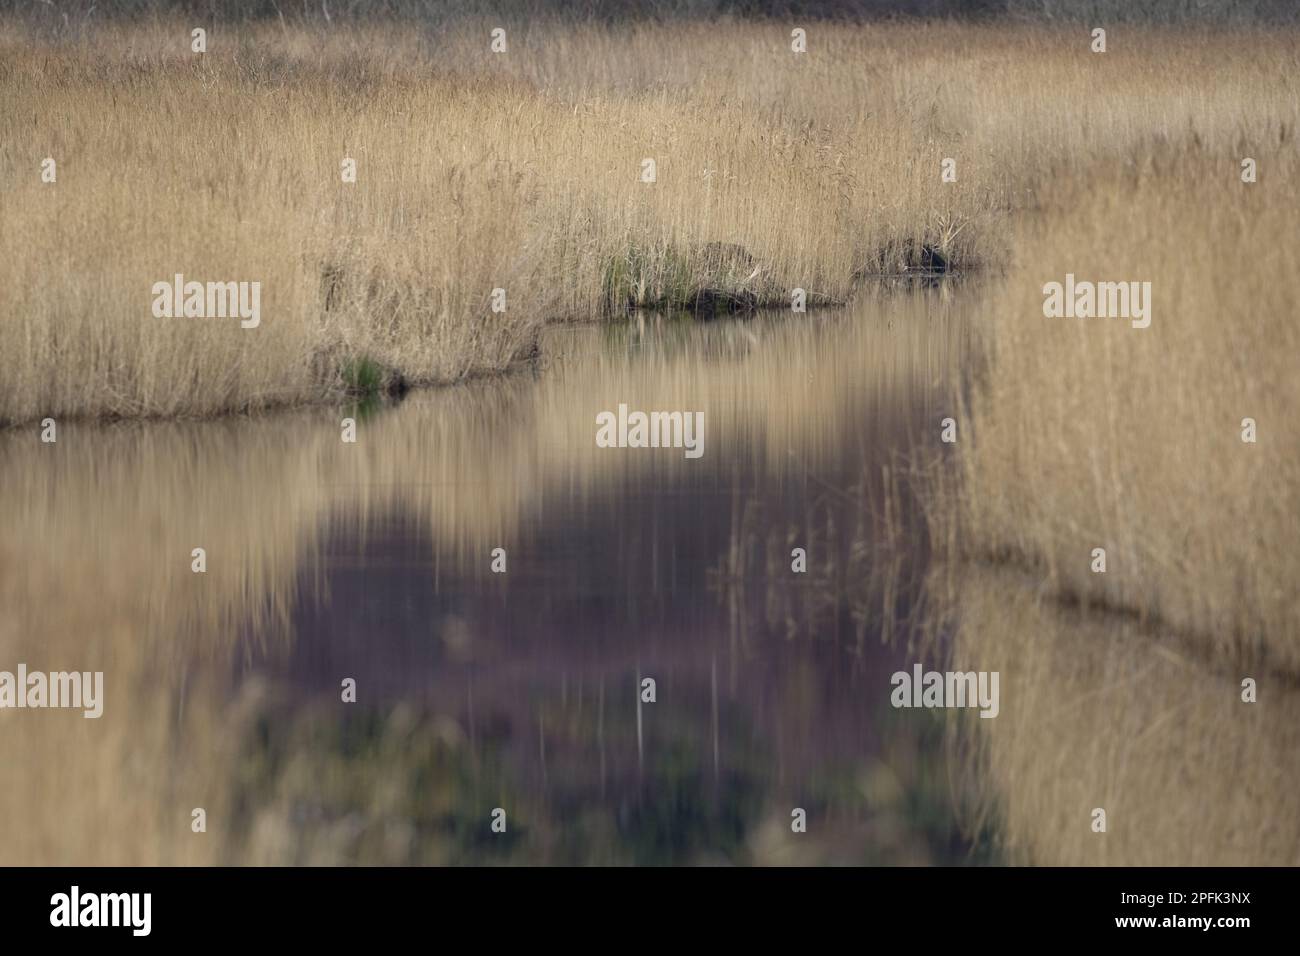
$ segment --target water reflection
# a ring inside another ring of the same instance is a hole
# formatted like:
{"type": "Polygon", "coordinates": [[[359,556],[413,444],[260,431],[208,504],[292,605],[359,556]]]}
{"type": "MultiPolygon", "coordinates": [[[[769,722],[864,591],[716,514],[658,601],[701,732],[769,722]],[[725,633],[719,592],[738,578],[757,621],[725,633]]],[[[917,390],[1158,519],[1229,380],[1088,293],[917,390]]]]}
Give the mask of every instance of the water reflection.
{"type": "Polygon", "coordinates": [[[98,722],[55,711],[0,711],[0,766],[19,769],[0,792],[0,863],[968,862],[988,859],[959,828],[939,719],[889,709],[888,675],[911,658],[881,634],[915,599],[906,583],[925,560],[896,529],[913,506],[888,475],[943,416],[961,362],[968,302],[936,291],[864,294],[850,312],[703,324],[667,319],[552,331],[539,372],[413,396],[394,409],[305,411],[262,419],[162,425],[63,425],[56,446],[14,432],[0,437],[5,535],[0,550],[0,666],[105,671],[108,701],[98,722]],[[707,420],[706,456],[693,462],[672,449],[597,449],[595,415],[622,402],[633,408],[703,410],[707,420]],[[340,418],[359,414],[358,443],[340,442],[340,418]],[[808,549],[810,574],[790,573],[791,548],[808,549]],[[808,811],[808,833],[790,833],[793,807],[808,811]],[[656,680],[657,701],[638,703],[642,677],[656,680]],[[193,548],[207,550],[207,573],[191,573],[193,548]],[[357,703],[340,701],[341,679],[356,680],[357,703]],[[489,829],[493,808],[507,810],[506,834],[489,829]],[[491,573],[492,549],[506,550],[507,573],[491,573]],[[194,807],[206,809],[207,833],[190,831],[194,807]]]}

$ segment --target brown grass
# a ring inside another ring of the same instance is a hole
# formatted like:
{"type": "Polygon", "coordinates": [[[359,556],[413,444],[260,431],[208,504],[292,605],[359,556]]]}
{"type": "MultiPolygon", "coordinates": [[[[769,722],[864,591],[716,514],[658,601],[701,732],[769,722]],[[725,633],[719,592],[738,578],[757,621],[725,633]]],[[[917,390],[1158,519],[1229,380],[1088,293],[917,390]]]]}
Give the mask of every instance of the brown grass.
{"type": "Polygon", "coordinates": [[[348,367],[364,356],[414,382],[452,381],[505,367],[530,350],[540,322],[653,303],[689,303],[714,290],[742,303],[785,302],[796,286],[820,301],[843,301],[857,275],[915,268],[928,244],[965,269],[1005,264],[1008,224],[1100,160],[1129,158],[1149,138],[1183,139],[1191,128],[1212,148],[1265,137],[1296,118],[1296,36],[1288,33],[1112,30],[1108,54],[1092,55],[1078,30],[1006,25],[810,25],[810,53],[794,56],[785,24],[725,21],[609,26],[540,21],[512,30],[507,55],[487,52],[488,20],[456,19],[434,34],[396,27],[214,26],[205,56],[188,52],[188,24],[166,20],[92,27],[64,43],[30,36],[18,21],[0,26],[0,158],[6,221],[0,237],[0,421],[23,422],[46,416],[193,416],[324,398],[345,388],[348,367]],[[150,285],[179,271],[191,278],[263,282],[263,326],[246,332],[230,321],[153,319],[150,285]],[[707,253],[709,242],[738,243],[753,260],[752,275],[707,253]],[[359,182],[340,183],[342,157],[358,159],[359,182]],[[40,183],[40,160],[58,160],[58,183],[40,183]],[[958,183],[940,182],[942,158],[957,159],[958,183]],[[658,161],[656,184],[638,181],[644,157],[658,161]],[[489,294],[505,287],[508,312],[492,313],[489,294]]]}
{"type": "Polygon", "coordinates": [[[1300,694],[1295,683],[1219,661],[1210,666],[1187,656],[1179,636],[1155,632],[1107,614],[1064,612],[1023,575],[985,569],[964,575],[951,610],[959,625],[952,658],[964,670],[997,670],[1001,676],[1001,713],[992,721],[961,713],[951,719],[953,759],[979,793],[983,816],[972,822],[987,827],[1011,863],[1064,866],[1293,866],[1300,862],[1300,799],[1294,755],[1300,743],[1300,694]],[[1249,675],[1259,683],[1257,703],[1242,702],[1241,680],[1249,675]],[[1094,807],[1107,811],[1106,833],[1091,830],[1094,807]]]}
{"type": "Polygon", "coordinates": [[[1294,141],[1288,129],[1265,141],[1243,142],[1236,150],[1158,147],[1133,164],[1105,163],[1078,184],[1065,184],[1051,205],[1017,235],[1010,274],[978,322],[989,361],[971,401],[962,487],[965,544],[980,556],[1008,557],[1039,568],[1056,592],[1126,610],[1180,632],[1220,658],[1263,662],[1294,672],[1300,665],[1300,600],[1295,543],[1300,536],[1300,385],[1294,373],[1300,330],[1295,318],[1294,211],[1300,204],[1294,141]],[[1124,319],[1045,318],[1043,283],[1062,280],[1068,271],[1082,278],[1152,281],[1151,327],[1136,330],[1124,319]],[[1262,172],[1256,185],[1240,182],[1239,157],[1254,156],[1262,172]],[[1092,548],[1108,552],[1105,574],[1090,571],[1092,548]],[[1242,442],[1242,419],[1257,421],[1258,442],[1242,442]]]}
{"type": "Polygon", "coordinates": [[[1011,862],[1056,865],[1296,865],[1297,819],[1295,765],[1300,603],[1294,542],[1300,532],[1300,451],[1296,438],[1300,396],[1293,369],[1300,338],[1293,310],[1297,287],[1290,248],[1300,196],[1292,126],[1281,123],[1271,136],[1215,148],[1193,135],[1178,143],[1155,143],[1130,160],[1099,161],[1085,176],[1071,179],[1015,232],[1007,275],[977,309],[975,354],[982,357],[959,426],[959,470],[928,469],[930,536],[943,558],[930,575],[926,640],[958,669],[999,671],[1003,705],[997,720],[952,719],[953,757],[982,796],[975,827],[993,835],[1011,862]],[[1080,278],[1152,282],[1151,326],[1136,330],[1123,318],[1045,318],[1043,285],[1071,272],[1080,278]],[[1240,159],[1258,160],[1259,182],[1241,183],[1240,159]],[[1240,440],[1246,416],[1259,423],[1257,444],[1240,440]],[[1094,546],[1108,551],[1105,574],[1090,570],[1094,546]],[[1258,682],[1257,703],[1242,702],[1242,680],[1258,682]],[[1107,811],[1107,833],[1091,831],[1092,810],[1107,811]]]}

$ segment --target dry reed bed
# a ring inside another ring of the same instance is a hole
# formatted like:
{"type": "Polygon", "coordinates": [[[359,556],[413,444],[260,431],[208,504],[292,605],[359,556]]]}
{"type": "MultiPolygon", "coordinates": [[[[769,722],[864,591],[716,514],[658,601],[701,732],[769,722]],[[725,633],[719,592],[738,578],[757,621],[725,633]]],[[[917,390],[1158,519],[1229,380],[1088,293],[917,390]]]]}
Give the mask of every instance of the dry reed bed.
{"type": "Polygon", "coordinates": [[[1295,542],[1300,539],[1300,385],[1294,374],[1300,331],[1295,319],[1294,210],[1300,206],[1294,139],[1286,129],[1269,141],[1231,150],[1159,147],[1135,163],[1114,162],[1062,190],[1047,209],[1018,232],[1008,281],[991,296],[977,325],[986,359],[966,417],[960,508],[962,546],[983,557],[1008,558],[1041,568],[1052,591],[1132,612],[1186,635],[1221,660],[1243,661],[1295,671],[1300,665],[1300,599],[1295,542]],[[1091,280],[1143,280],[1152,282],[1151,327],[1136,330],[1126,318],[1046,318],[1043,285],[1069,274],[1091,280]],[[1238,179],[1241,154],[1259,160],[1260,182],[1246,185],[1238,179]],[[1092,571],[1093,548],[1106,549],[1106,573],[1092,571]],[[1242,441],[1245,418],[1257,422],[1257,443],[1242,441]]]}
{"type": "Polygon", "coordinates": [[[811,24],[809,54],[792,55],[785,24],[724,21],[611,27],[546,20],[511,28],[508,54],[488,52],[489,20],[455,19],[434,32],[406,27],[212,26],[207,55],[188,53],[188,23],[103,24],[63,43],[31,37],[17,20],[0,26],[0,169],[4,169],[6,228],[0,235],[0,420],[15,423],[50,415],[189,416],[318,399],[340,392],[363,356],[410,381],[450,381],[505,367],[531,351],[540,322],[659,302],[689,302],[714,290],[740,302],[785,302],[795,286],[826,302],[845,299],[856,275],[914,268],[927,244],[961,267],[1003,264],[1009,221],[1100,159],[1129,156],[1150,137],[1182,138],[1192,126],[1208,145],[1226,146],[1296,120],[1294,34],[1113,31],[1110,53],[1094,56],[1076,31],[1020,26],[811,24]],[[247,332],[231,321],[153,319],[150,286],[179,272],[194,279],[262,281],[264,324],[247,332]],[[721,262],[708,243],[736,243],[748,258],[721,262]],[[41,184],[38,164],[48,155],[59,161],[58,183],[41,184]],[[342,157],[358,160],[358,183],[340,182],[342,157]],[[942,158],[957,159],[958,183],[940,182],[942,158]],[[639,181],[642,158],[657,160],[657,183],[639,181]],[[507,289],[507,313],[490,311],[491,289],[507,289]]]}
{"type": "Polygon", "coordinates": [[[963,669],[1000,671],[1002,707],[996,720],[982,720],[973,713],[956,713],[950,722],[954,775],[978,793],[971,828],[988,832],[1014,864],[1069,866],[1293,866],[1300,862],[1300,771],[1293,756],[1300,745],[1300,692],[1293,681],[1191,660],[1177,635],[1159,634],[1109,614],[1066,612],[1011,571],[985,569],[964,574],[950,610],[958,626],[953,655],[963,669]],[[1258,680],[1258,702],[1242,703],[1241,676],[1258,680]],[[1106,810],[1106,833],[1092,832],[1094,807],[1106,810]]]}

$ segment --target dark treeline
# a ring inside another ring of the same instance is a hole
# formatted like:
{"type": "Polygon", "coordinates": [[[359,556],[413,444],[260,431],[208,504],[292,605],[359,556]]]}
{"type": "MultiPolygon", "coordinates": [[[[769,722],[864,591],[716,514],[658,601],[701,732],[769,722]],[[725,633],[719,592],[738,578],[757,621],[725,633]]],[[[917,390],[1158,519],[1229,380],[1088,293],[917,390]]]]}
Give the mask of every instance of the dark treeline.
{"type": "Polygon", "coordinates": [[[1300,4],[1292,0],[109,0],[0,0],[0,12],[55,28],[115,18],[138,19],[177,14],[200,17],[209,22],[231,22],[272,19],[298,23],[328,23],[380,19],[407,19],[437,23],[467,17],[499,17],[503,20],[554,17],[615,22],[628,20],[711,19],[725,16],[851,20],[898,18],[1005,18],[1046,21],[1232,23],[1273,23],[1300,20],[1300,4]]]}

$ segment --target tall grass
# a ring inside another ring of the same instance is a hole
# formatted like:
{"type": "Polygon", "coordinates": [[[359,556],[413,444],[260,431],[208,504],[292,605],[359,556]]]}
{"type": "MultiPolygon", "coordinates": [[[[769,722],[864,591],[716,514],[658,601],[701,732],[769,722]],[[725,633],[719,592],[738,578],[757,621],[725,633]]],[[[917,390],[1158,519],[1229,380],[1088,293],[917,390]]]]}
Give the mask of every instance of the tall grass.
{"type": "Polygon", "coordinates": [[[1300,743],[1300,697],[1293,683],[1255,670],[1242,671],[1224,659],[1207,665],[1193,657],[1179,636],[1107,614],[1064,610],[1026,576],[1004,569],[981,568],[964,574],[950,610],[958,625],[951,659],[962,669],[1000,671],[1003,707],[995,720],[982,720],[973,714],[954,714],[950,722],[953,775],[979,794],[969,825],[990,834],[1009,861],[1021,864],[1068,866],[1295,866],[1300,860],[1300,798],[1294,754],[1300,743]],[[1254,676],[1261,692],[1255,704],[1241,702],[1241,677],[1254,676]],[[1094,808],[1106,810],[1106,833],[1092,831],[1094,808]]]}
{"type": "Polygon", "coordinates": [[[982,793],[975,825],[1015,862],[1056,865],[1295,865],[1297,829],[1295,764],[1300,607],[1295,541],[1300,537],[1300,387],[1293,372],[1300,336],[1293,309],[1298,286],[1291,250],[1300,195],[1293,126],[1280,122],[1271,134],[1211,148],[1193,130],[1178,142],[1153,143],[1130,160],[1102,158],[1016,226],[1006,276],[976,308],[972,354],[980,358],[959,423],[955,471],[927,464],[929,539],[943,559],[931,571],[923,641],[957,669],[999,671],[1004,704],[996,721],[955,716],[950,724],[957,777],[982,793]],[[1045,318],[1043,286],[1068,274],[1087,280],[1151,281],[1151,325],[1136,330],[1126,318],[1045,318]],[[1258,161],[1258,183],[1240,181],[1242,157],[1258,161]],[[1255,703],[1242,702],[1242,681],[1250,676],[1261,690],[1255,703]],[[1090,829],[1094,807],[1108,812],[1106,834],[1090,829]],[[1257,442],[1242,442],[1242,419],[1257,422],[1257,442]],[[1106,572],[1093,571],[1093,548],[1106,549],[1106,572]]]}
{"type": "Polygon", "coordinates": [[[1234,150],[1159,146],[1133,164],[1107,163],[1062,193],[1017,235],[1009,279],[992,297],[978,325],[988,363],[970,403],[961,495],[965,543],[981,556],[1006,558],[1040,569],[1052,590],[1158,620],[1221,659],[1255,661],[1293,671],[1300,666],[1300,600],[1295,543],[1300,533],[1300,384],[1294,376],[1300,333],[1295,317],[1294,210],[1300,206],[1299,169],[1291,127],[1280,127],[1268,141],[1243,142],[1234,150]],[[1151,281],[1151,326],[1135,330],[1126,319],[1045,319],[1042,286],[1070,272],[1081,278],[1151,281]],[[1239,178],[1242,155],[1259,161],[1259,183],[1243,184],[1239,178]],[[1092,571],[1094,547],[1108,552],[1105,573],[1092,571]],[[1258,442],[1243,442],[1245,418],[1256,421],[1258,442]]]}
{"type": "Polygon", "coordinates": [[[350,388],[349,371],[364,362],[411,382],[445,382],[503,368],[532,352],[539,323],[652,305],[787,303],[796,286],[817,302],[844,301],[858,276],[915,269],[933,248],[961,269],[1004,265],[1009,224],[1099,160],[1129,157],[1149,138],[1179,139],[1193,126],[1208,146],[1224,147],[1296,121],[1297,38],[1291,33],[1112,32],[1109,53],[1095,56],[1074,27],[811,24],[809,53],[791,54],[786,23],[725,20],[599,24],[544,19],[508,23],[509,53],[489,53],[490,20],[457,16],[432,28],[302,22],[211,23],[208,54],[190,54],[188,21],[98,22],[50,38],[17,20],[0,25],[0,156],[6,222],[0,240],[0,422],[66,416],[189,416],[319,399],[350,388]],[[244,331],[233,321],[153,318],[150,286],[180,271],[189,279],[263,282],[262,327],[244,331]],[[358,160],[358,182],[340,182],[342,157],[358,160]],[[58,183],[40,182],[41,160],[58,161],[58,183]],[[958,182],[941,182],[940,160],[957,160],[958,182]],[[657,183],[640,181],[644,158],[656,159],[657,183]],[[507,312],[491,311],[492,289],[506,289],[507,312]],[[716,243],[737,245],[740,255],[717,256],[716,243]]]}

